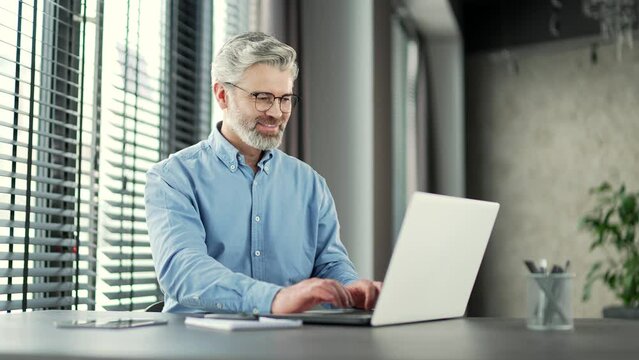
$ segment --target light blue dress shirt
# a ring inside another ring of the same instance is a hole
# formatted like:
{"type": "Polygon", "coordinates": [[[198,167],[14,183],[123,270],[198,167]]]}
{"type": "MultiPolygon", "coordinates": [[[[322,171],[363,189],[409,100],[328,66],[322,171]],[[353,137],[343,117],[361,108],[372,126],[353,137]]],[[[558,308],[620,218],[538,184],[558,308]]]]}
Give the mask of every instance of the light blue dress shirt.
{"type": "Polygon", "coordinates": [[[147,222],[156,274],[165,299],[164,312],[199,312],[203,311],[269,313],[274,296],[281,288],[311,277],[332,278],[345,285],[359,279],[340,239],[338,222],[334,202],[324,179],[308,165],[276,149],[264,152],[258,164],[259,171],[255,174],[237,149],[222,136],[219,130],[220,122],[208,139],[176,153],[152,167],[147,173],[145,196],[147,222]]]}

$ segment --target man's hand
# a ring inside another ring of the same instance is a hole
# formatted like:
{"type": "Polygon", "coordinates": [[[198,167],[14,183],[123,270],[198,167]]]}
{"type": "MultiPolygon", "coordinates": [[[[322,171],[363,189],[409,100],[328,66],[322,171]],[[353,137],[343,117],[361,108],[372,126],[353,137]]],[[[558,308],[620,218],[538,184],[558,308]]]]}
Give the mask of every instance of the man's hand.
{"type": "Polygon", "coordinates": [[[282,289],[276,295],[271,306],[271,312],[274,314],[282,314],[302,312],[310,309],[316,305],[323,303],[329,303],[339,307],[347,308],[352,307],[354,303],[352,298],[348,291],[338,282],[330,279],[311,278],[282,289]]]}
{"type": "Polygon", "coordinates": [[[345,288],[353,299],[353,307],[367,310],[371,310],[375,307],[380,291],[381,293],[382,282],[367,280],[359,280],[352,283],[345,287],[345,288]]]}

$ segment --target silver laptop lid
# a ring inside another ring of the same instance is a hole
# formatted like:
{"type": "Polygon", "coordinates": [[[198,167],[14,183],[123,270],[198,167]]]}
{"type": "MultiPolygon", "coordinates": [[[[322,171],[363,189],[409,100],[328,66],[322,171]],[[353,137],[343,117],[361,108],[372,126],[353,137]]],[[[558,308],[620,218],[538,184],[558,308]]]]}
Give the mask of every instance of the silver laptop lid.
{"type": "Polygon", "coordinates": [[[408,206],[385,278],[384,284],[371,321],[373,326],[458,317],[463,316],[500,206],[496,203],[417,192],[413,195],[408,206]]]}

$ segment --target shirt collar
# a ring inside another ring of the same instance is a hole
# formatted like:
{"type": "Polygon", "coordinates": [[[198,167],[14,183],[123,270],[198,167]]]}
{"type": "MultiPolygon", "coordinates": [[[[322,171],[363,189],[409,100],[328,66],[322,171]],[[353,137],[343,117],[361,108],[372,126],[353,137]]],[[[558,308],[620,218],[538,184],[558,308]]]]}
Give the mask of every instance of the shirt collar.
{"type": "MultiPolygon", "coordinates": [[[[216,125],[210,135],[209,140],[213,149],[217,156],[231,172],[236,172],[241,161],[243,162],[243,156],[221,133],[222,122],[220,120],[216,125]]],[[[262,157],[258,163],[258,167],[268,175],[271,171],[272,173],[275,161],[271,161],[277,152],[273,150],[267,150],[263,152],[262,157]]]]}

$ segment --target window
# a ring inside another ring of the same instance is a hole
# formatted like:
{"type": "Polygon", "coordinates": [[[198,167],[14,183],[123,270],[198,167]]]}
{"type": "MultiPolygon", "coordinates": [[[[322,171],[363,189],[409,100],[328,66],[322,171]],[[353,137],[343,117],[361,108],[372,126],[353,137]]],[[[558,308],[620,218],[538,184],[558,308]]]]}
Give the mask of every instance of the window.
{"type": "Polygon", "coordinates": [[[209,135],[211,119],[211,99],[210,80],[212,9],[209,1],[182,0],[178,1],[129,0],[124,7],[121,2],[106,2],[104,19],[110,28],[104,34],[104,66],[102,88],[103,125],[101,138],[103,146],[100,162],[102,176],[100,186],[100,228],[97,307],[109,310],[133,310],[142,309],[163,297],[156,280],[145,219],[144,190],[147,170],[155,163],[166,158],[170,154],[195,143],[209,135]]]}
{"type": "Polygon", "coordinates": [[[100,0],[18,0],[0,2],[0,311],[62,308],[124,310],[140,309],[160,298],[162,294],[156,282],[146,229],[143,199],[146,169],[172,153],[197,142],[210,132],[211,114],[210,65],[212,54],[212,2],[191,0],[137,0],[104,2],[100,0]]]}
{"type": "Polygon", "coordinates": [[[98,205],[97,200],[99,137],[98,95],[94,89],[99,79],[100,25],[99,1],[3,1],[0,10],[0,311],[63,308],[92,309],[94,302],[98,205]]]}
{"type": "Polygon", "coordinates": [[[393,118],[392,132],[393,148],[393,232],[395,239],[399,233],[405,210],[412,193],[418,189],[418,157],[417,148],[418,140],[416,136],[418,127],[416,94],[417,90],[418,68],[420,59],[418,43],[414,35],[409,34],[404,27],[399,17],[394,17],[392,21],[392,42],[393,46],[392,59],[392,91],[394,95],[392,100],[393,118]]]}
{"type": "MultiPolygon", "coordinates": [[[[225,42],[234,36],[249,31],[258,31],[259,24],[258,17],[258,12],[260,8],[261,0],[219,0],[214,2],[214,29],[213,54],[216,55],[225,42]]],[[[222,120],[222,110],[217,106],[213,106],[213,122],[215,123],[222,120]]]]}

